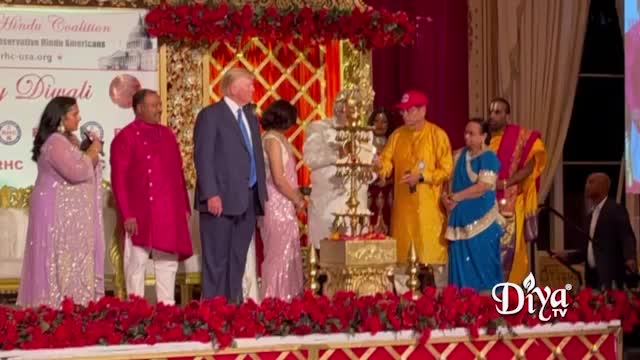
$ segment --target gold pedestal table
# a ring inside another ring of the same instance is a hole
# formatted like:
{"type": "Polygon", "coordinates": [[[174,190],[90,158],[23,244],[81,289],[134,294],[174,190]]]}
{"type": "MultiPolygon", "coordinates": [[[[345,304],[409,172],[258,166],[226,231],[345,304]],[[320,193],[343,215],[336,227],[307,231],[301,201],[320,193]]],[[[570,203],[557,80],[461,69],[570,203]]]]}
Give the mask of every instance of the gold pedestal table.
{"type": "Polygon", "coordinates": [[[330,297],[339,291],[354,291],[358,296],[380,293],[393,290],[393,284],[391,280],[396,264],[396,240],[388,237],[383,240],[360,239],[346,240],[331,240],[327,239],[320,242],[320,271],[328,276],[325,284],[323,294],[330,297]]]}

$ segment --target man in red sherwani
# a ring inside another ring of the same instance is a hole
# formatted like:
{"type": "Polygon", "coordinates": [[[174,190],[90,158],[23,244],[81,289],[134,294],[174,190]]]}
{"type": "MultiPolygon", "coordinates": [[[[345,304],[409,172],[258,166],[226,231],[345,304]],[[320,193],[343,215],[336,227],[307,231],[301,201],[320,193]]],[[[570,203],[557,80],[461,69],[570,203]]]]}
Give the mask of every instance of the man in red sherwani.
{"type": "Polygon", "coordinates": [[[116,201],[120,219],[123,223],[126,234],[125,239],[124,261],[126,286],[129,295],[144,296],[145,267],[150,257],[154,264],[157,301],[174,305],[175,279],[179,260],[184,260],[192,255],[192,246],[188,226],[190,207],[184,177],[182,160],[176,137],[169,128],[160,124],[162,109],[161,99],[155,91],[143,89],[134,94],[132,104],[136,119],[120,131],[115,137],[111,145],[110,159],[112,188],[116,201]]]}

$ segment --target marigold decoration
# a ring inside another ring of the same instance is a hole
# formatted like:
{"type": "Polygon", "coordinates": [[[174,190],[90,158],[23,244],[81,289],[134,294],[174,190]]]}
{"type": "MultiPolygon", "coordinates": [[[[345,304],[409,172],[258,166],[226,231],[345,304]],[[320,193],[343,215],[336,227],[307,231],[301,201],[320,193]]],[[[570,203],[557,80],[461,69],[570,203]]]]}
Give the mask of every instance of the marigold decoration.
{"type": "MultiPolygon", "coordinates": [[[[106,297],[85,306],[78,305],[66,298],[59,309],[44,308],[20,309],[0,306],[0,350],[36,349],[118,344],[152,344],[162,342],[194,341],[211,342],[220,348],[231,346],[235,338],[253,338],[271,336],[367,332],[414,330],[420,344],[428,340],[432,330],[466,327],[471,338],[478,337],[480,329],[486,329],[489,334],[494,334],[500,326],[512,327],[518,325],[534,326],[540,323],[539,317],[523,311],[515,315],[503,317],[497,313],[496,304],[489,296],[479,294],[472,290],[447,287],[439,294],[432,288],[426,288],[421,296],[413,301],[411,292],[399,297],[390,293],[359,297],[351,293],[339,293],[332,299],[316,296],[309,292],[288,302],[276,299],[266,299],[260,304],[248,301],[240,305],[230,304],[221,298],[190,303],[183,307],[163,305],[150,306],[143,298],[133,298],[129,301],[106,297]]],[[[620,319],[625,332],[631,331],[638,323],[640,300],[638,293],[616,290],[599,293],[586,289],[571,295],[566,317],[553,320],[559,322],[598,322],[620,319]]]]}
{"type": "Polygon", "coordinates": [[[232,9],[224,2],[215,7],[208,7],[199,3],[184,4],[175,6],[165,3],[151,9],[145,17],[148,35],[176,42],[187,42],[205,45],[220,41],[235,44],[241,43],[252,37],[257,37],[266,43],[288,43],[295,41],[309,46],[326,43],[333,40],[348,40],[360,50],[398,45],[410,45],[413,41],[417,23],[404,12],[391,12],[385,9],[378,10],[368,7],[363,10],[355,7],[352,11],[335,9],[322,9],[315,11],[308,7],[298,9],[280,10],[274,7],[264,8],[254,8],[248,4],[239,9],[232,9]]]}

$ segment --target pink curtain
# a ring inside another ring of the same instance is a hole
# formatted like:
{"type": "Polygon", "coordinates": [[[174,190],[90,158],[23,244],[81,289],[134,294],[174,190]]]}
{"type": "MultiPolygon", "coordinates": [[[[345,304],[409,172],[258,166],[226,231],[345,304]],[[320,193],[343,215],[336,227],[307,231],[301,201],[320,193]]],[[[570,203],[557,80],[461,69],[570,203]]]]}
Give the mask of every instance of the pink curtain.
{"type": "Polygon", "coordinates": [[[463,132],[468,116],[468,11],[467,0],[431,0],[427,1],[405,0],[366,0],[367,4],[376,7],[384,7],[392,11],[402,10],[419,17],[416,43],[408,48],[395,47],[373,51],[373,81],[375,93],[375,105],[389,107],[398,102],[404,91],[416,89],[426,93],[430,101],[428,117],[447,132],[453,147],[457,148],[463,145],[463,132]]]}

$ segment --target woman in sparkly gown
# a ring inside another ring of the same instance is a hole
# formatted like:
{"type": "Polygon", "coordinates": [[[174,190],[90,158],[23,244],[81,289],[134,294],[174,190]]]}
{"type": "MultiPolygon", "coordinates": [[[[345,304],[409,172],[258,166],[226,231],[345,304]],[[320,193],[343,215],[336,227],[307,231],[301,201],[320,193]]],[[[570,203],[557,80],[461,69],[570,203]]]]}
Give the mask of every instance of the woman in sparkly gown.
{"type": "Polygon", "coordinates": [[[456,153],[454,160],[454,169],[450,187],[451,192],[442,196],[443,205],[450,211],[445,237],[449,242],[449,281],[451,285],[473,288],[479,291],[491,290],[495,285],[503,281],[503,275],[500,252],[500,238],[503,234],[502,219],[497,206],[495,188],[500,163],[495,153],[486,146],[489,141],[489,124],[481,119],[473,119],[467,123],[465,131],[466,147],[456,153]]]}
{"type": "Polygon", "coordinates": [[[264,250],[264,259],[262,265],[262,290],[263,298],[271,297],[287,300],[302,293],[303,289],[303,278],[297,212],[304,209],[306,202],[298,187],[298,181],[295,167],[296,163],[291,147],[284,134],[286,130],[296,123],[297,113],[296,108],[285,100],[277,100],[263,113],[262,126],[265,131],[262,139],[263,143],[267,177],[268,200],[265,205],[265,214],[260,227],[264,250]]]}
{"type": "Polygon", "coordinates": [[[43,305],[58,307],[64,297],[71,297],[76,303],[85,304],[104,295],[104,239],[102,221],[100,154],[103,146],[97,136],[85,152],[80,150],[78,139],[72,133],[77,130],[80,119],[78,105],[73,97],[56,97],[49,102],[41,117],[34,143],[32,159],[37,162],[38,173],[30,201],[29,222],[17,305],[28,307],[43,305]]]}

